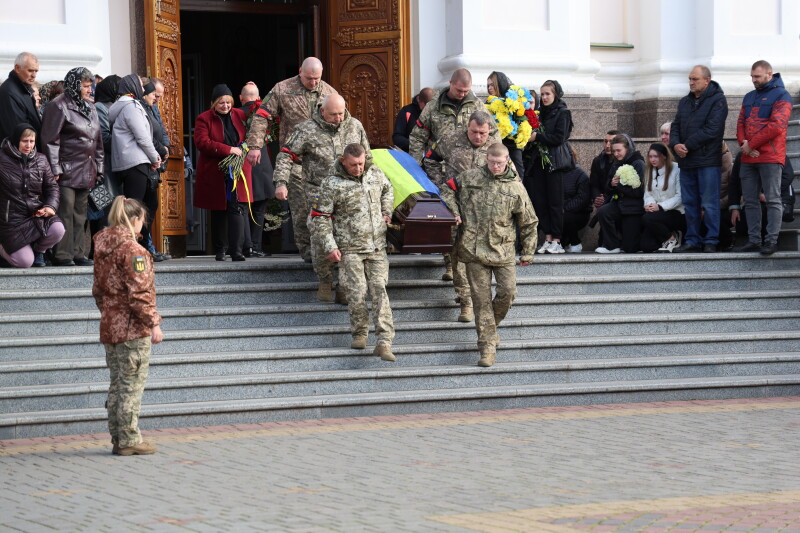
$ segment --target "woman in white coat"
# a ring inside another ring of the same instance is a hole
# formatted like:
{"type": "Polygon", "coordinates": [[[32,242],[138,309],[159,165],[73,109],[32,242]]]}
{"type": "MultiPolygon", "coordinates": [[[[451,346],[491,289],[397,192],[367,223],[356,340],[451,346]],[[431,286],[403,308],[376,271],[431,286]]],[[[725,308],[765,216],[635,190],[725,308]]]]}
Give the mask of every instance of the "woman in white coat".
{"type": "Polygon", "coordinates": [[[653,143],[648,150],[645,174],[647,180],[643,199],[645,212],[642,218],[641,250],[645,252],[671,252],[680,245],[685,226],[684,208],[681,200],[679,168],[667,146],[663,143],[653,143]]]}

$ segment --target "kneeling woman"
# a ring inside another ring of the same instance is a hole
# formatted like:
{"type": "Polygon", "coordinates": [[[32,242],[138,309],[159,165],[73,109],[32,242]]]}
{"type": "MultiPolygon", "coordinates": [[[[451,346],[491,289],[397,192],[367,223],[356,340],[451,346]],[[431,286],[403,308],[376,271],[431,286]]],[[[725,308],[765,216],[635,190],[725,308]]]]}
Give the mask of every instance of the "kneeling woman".
{"type": "Polygon", "coordinates": [[[0,257],[13,267],[27,268],[31,266],[45,266],[43,252],[60,241],[66,232],[63,223],[56,215],[60,198],[59,189],[45,156],[35,151],[36,133],[31,125],[24,123],[16,127],[10,137],[2,141],[0,148],[0,257]]]}
{"type": "Polygon", "coordinates": [[[645,173],[647,177],[647,185],[644,194],[644,208],[645,212],[642,218],[641,250],[645,252],[652,252],[657,250],[663,252],[672,252],[674,248],[679,247],[682,234],[685,228],[684,208],[682,204],[679,180],[679,168],[667,146],[662,143],[654,143],[649,148],[645,173]]]}
{"type": "Polygon", "coordinates": [[[148,375],[151,345],[162,341],[161,318],[157,311],[152,256],[136,241],[148,216],[146,210],[138,200],[116,196],[107,219],[111,225],[95,235],[94,283],[92,292],[101,313],[100,341],[104,343],[107,364],[110,371],[110,384],[107,402],[108,424],[115,455],[148,455],[156,452],[156,446],[143,441],[138,426],[138,419],[145,382],[148,375]]]}
{"type": "Polygon", "coordinates": [[[644,159],[636,149],[633,140],[626,134],[614,136],[612,143],[612,154],[615,159],[612,168],[612,177],[606,187],[606,196],[610,200],[597,211],[602,233],[603,245],[594,250],[599,253],[633,253],[639,251],[641,217],[643,213],[643,199],[644,189],[642,181],[645,169],[644,159]]]}

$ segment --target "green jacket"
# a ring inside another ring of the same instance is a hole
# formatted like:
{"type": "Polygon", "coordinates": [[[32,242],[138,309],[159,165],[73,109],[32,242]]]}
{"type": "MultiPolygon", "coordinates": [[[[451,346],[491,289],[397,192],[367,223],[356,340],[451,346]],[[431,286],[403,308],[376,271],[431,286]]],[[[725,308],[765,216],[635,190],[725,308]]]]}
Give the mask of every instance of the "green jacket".
{"type": "Polygon", "coordinates": [[[338,159],[334,168],[335,174],[326,178],[323,182],[317,204],[312,207],[311,214],[315,230],[321,239],[326,255],[337,248],[343,253],[371,253],[385,249],[387,225],[383,217],[393,215],[393,187],[380,168],[368,162],[363,173],[357,177],[351,176],[338,159]]]}
{"type": "Polygon", "coordinates": [[[359,143],[366,149],[367,160],[371,161],[371,152],[367,135],[360,121],[345,111],[345,118],[338,126],[324,121],[318,108],[309,119],[297,126],[277,156],[273,179],[276,187],[287,184],[291,173],[292,164],[301,163],[305,183],[319,187],[324,178],[331,174],[334,164],[343,153],[345,147],[352,143],[359,143]]]}
{"type": "Polygon", "coordinates": [[[480,147],[474,146],[468,138],[466,129],[452,132],[434,144],[422,163],[423,167],[431,180],[441,188],[450,179],[467,170],[477,168],[485,165],[488,150],[491,145],[500,141],[499,137],[490,135],[486,142],[480,147]]]}
{"type": "Polygon", "coordinates": [[[527,193],[510,163],[503,175],[493,176],[487,166],[465,171],[449,182],[450,187],[442,187],[442,197],[454,215],[460,216],[462,220],[456,245],[457,260],[467,263],[476,262],[490,266],[501,266],[515,263],[516,228],[519,227],[522,246],[521,261],[532,261],[537,242],[538,220],[527,193]]]}
{"type": "MultiPolygon", "coordinates": [[[[467,128],[470,115],[477,110],[486,110],[484,103],[471,92],[461,101],[460,105],[456,106],[446,97],[449,90],[449,86],[436,92],[431,100],[424,108],[411,134],[409,153],[418,163],[422,164],[423,157],[433,142],[444,137],[453,131],[467,128]]],[[[498,128],[493,124],[493,133],[498,128]]]]}

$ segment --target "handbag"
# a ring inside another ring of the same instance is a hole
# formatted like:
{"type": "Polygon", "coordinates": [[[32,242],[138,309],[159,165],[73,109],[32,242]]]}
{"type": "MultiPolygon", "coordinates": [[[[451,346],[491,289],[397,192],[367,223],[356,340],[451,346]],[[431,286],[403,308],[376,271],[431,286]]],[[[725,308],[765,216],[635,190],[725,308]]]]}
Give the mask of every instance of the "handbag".
{"type": "Polygon", "coordinates": [[[550,172],[573,170],[576,165],[574,160],[572,148],[568,141],[549,149],[549,155],[551,163],[550,172]]]}
{"type": "Polygon", "coordinates": [[[98,211],[102,211],[113,202],[114,198],[104,181],[103,181],[96,184],[89,192],[89,198],[94,208],[98,211]]]}

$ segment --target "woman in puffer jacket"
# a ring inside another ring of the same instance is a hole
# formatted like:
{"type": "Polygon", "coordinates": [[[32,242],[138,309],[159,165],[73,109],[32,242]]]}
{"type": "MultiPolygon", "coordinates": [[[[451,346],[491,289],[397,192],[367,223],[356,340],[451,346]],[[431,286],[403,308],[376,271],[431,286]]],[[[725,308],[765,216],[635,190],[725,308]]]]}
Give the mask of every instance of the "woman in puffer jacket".
{"type": "Polygon", "coordinates": [[[59,189],[45,157],[35,151],[36,133],[31,125],[23,123],[17,126],[10,137],[2,141],[0,148],[0,256],[9,266],[23,268],[45,265],[43,252],[60,241],[65,232],[63,223],[56,215],[60,200],[59,189]]]}

